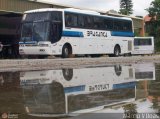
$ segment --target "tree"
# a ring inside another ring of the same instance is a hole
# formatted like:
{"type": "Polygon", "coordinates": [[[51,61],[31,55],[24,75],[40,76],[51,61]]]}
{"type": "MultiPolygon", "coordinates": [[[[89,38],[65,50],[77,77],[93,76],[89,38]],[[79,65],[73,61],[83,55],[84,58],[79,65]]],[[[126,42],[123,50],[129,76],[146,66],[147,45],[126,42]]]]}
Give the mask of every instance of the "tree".
{"type": "Polygon", "coordinates": [[[133,5],[132,0],[120,0],[120,11],[119,12],[120,14],[129,15],[133,13],[133,5]]]}
{"type": "Polygon", "coordinates": [[[160,0],[155,0],[153,1],[152,1],[149,8],[147,9],[145,9],[149,12],[149,16],[151,16],[153,21],[154,20],[155,20],[156,17],[156,20],[160,20],[160,0]]]}
{"type": "Polygon", "coordinates": [[[150,24],[148,30],[149,31],[148,34],[155,37],[155,41],[156,49],[157,50],[159,51],[160,49],[160,0],[156,0],[152,1],[148,9],[145,9],[148,11],[149,15],[151,18],[150,24]]]}

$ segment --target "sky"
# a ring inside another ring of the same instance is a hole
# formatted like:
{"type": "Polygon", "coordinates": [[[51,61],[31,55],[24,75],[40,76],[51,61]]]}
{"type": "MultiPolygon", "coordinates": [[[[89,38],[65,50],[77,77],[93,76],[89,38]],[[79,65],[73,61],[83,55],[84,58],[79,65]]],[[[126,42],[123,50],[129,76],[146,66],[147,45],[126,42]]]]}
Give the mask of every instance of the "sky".
{"type": "MultiPolygon", "coordinates": [[[[112,9],[113,10],[119,11],[119,8],[120,0],[40,0],[38,1],[43,1],[52,3],[52,2],[54,3],[66,5],[69,5],[77,7],[91,9],[100,11],[104,11],[104,12],[112,9]]],[[[152,0],[132,0],[133,4],[133,11],[134,9],[133,14],[135,16],[144,16],[148,14],[149,13],[145,10],[144,9],[148,8],[152,0]]]]}

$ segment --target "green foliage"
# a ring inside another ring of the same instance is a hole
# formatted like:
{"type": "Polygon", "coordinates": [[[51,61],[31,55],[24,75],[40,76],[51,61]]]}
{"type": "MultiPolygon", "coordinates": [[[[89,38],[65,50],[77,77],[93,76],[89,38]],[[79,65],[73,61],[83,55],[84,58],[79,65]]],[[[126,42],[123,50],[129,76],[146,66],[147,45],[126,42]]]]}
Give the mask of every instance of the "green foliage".
{"type": "Polygon", "coordinates": [[[137,108],[136,104],[130,103],[132,104],[128,104],[123,106],[124,114],[126,117],[123,118],[125,119],[137,119],[136,114],[137,116],[137,108]]]}
{"type": "Polygon", "coordinates": [[[133,13],[133,5],[132,0],[120,0],[120,11],[119,12],[120,14],[129,15],[133,13]]]}
{"type": "Polygon", "coordinates": [[[148,11],[149,15],[151,18],[151,20],[148,27],[147,28],[148,33],[150,36],[154,36],[155,38],[155,47],[156,51],[158,51],[159,53],[160,49],[160,0],[155,0],[151,2],[150,7],[146,9],[148,11]]]}
{"type": "Polygon", "coordinates": [[[155,0],[153,1],[152,1],[149,8],[147,9],[145,9],[149,12],[149,16],[153,17],[152,18],[152,20],[155,20],[155,16],[157,21],[158,20],[159,22],[160,18],[160,0],[155,0]]]}

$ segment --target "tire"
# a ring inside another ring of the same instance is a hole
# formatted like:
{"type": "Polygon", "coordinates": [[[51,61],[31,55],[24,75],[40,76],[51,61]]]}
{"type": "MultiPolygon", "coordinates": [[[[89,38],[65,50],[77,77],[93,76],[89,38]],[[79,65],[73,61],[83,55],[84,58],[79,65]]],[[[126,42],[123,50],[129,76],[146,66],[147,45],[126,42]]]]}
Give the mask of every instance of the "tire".
{"type": "Polygon", "coordinates": [[[116,57],[120,56],[120,47],[119,46],[115,46],[114,51],[114,57],[116,57]]]}
{"type": "Polygon", "coordinates": [[[119,65],[115,65],[114,68],[115,72],[117,76],[120,76],[122,71],[122,67],[119,65]]]}
{"type": "Polygon", "coordinates": [[[65,80],[70,81],[72,79],[73,75],[73,69],[62,69],[62,71],[64,79],[67,79],[65,80]]]}
{"type": "Polygon", "coordinates": [[[64,45],[62,49],[62,58],[69,58],[69,57],[71,54],[70,48],[66,45],[64,45]]]}

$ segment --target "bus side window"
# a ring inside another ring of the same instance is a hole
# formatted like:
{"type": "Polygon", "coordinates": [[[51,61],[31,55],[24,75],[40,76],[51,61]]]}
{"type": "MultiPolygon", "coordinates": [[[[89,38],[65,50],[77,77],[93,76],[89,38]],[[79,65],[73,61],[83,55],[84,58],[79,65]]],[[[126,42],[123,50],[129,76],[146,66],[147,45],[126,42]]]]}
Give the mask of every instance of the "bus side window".
{"type": "Polygon", "coordinates": [[[112,30],[113,28],[113,20],[105,18],[104,20],[103,18],[104,22],[104,29],[107,30],[112,30]]]}
{"type": "Polygon", "coordinates": [[[124,22],[124,28],[125,26],[124,30],[127,31],[132,31],[132,22],[128,21],[126,22],[124,22]]]}
{"type": "Polygon", "coordinates": [[[91,16],[84,16],[85,24],[85,28],[93,28],[93,17],[91,16]]]}
{"type": "Polygon", "coordinates": [[[117,31],[123,31],[123,25],[121,21],[119,20],[114,20],[114,30],[117,31]]]}
{"type": "Polygon", "coordinates": [[[73,14],[71,15],[72,19],[72,25],[73,27],[77,27],[78,25],[78,16],[75,14],[73,14]]]}
{"type": "Polygon", "coordinates": [[[84,19],[83,15],[78,15],[78,27],[83,28],[84,26],[84,19]]]}
{"type": "Polygon", "coordinates": [[[94,19],[94,29],[103,30],[104,29],[103,18],[95,16],[94,17],[93,21],[94,19]]]}
{"type": "Polygon", "coordinates": [[[65,21],[66,27],[71,27],[72,21],[71,15],[67,13],[65,15],[65,21]]]}

